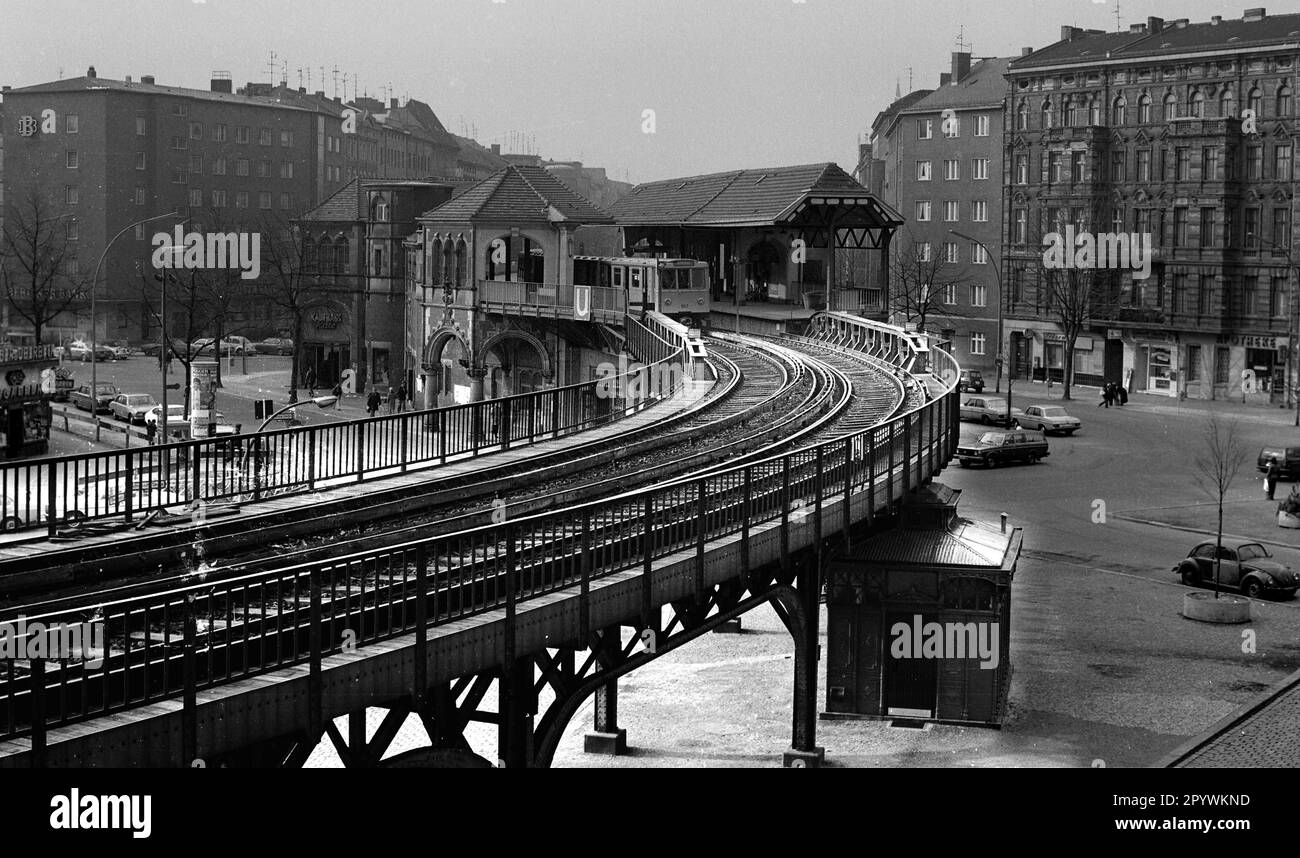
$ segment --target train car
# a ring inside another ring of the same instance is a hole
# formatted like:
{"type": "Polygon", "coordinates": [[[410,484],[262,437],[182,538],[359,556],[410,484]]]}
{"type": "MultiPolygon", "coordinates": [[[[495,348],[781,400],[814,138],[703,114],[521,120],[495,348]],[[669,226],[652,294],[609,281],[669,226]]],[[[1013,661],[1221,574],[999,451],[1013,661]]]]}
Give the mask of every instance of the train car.
{"type": "Polygon", "coordinates": [[[708,263],[689,259],[664,259],[644,257],[607,257],[579,256],[574,258],[574,284],[622,289],[625,296],[627,312],[634,315],[642,315],[649,310],[655,310],[690,326],[696,326],[706,321],[710,310],[711,288],[708,263]]]}

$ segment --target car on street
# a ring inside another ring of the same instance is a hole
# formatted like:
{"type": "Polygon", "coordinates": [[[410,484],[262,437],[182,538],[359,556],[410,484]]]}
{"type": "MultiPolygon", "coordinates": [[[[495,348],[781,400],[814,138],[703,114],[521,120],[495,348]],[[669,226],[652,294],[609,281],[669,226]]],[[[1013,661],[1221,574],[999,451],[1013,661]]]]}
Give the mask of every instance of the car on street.
{"type": "Polygon", "coordinates": [[[963,398],[959,409],[960,419],[976,421],[986,424],[1011,424],[1023,417],[1023,412],[1016,408],[1008,408],[1008,403],[1006,399],[991,397],[975,396],[963,398]]]}
{"type": "Polygon", "coordinates": [[[991,468],[1013,462],[1026,462],[1034,465],[1043,457],[1050,455],[1047,442],[1040,432],[1029,430],[986,431],[976,442],[959,444],[956,455],[964,468],[977,463],[991,468]]]}
{"type": "Polygon", "coordinates": [[[133,350],[125,343],[118,342],[107,344],[107,348],[111,350],[114,360],[123,360],[127,359],[133,354],[133,350]]]}
{"type": "Polygon", "coordinates": [[[121,394],[113,399],[110,403],[109,408],[115,418],[122,421],[144,424],[148,412],[158,404],[151,394],[121,394]]]}
{"type": "Polygon", "coordinates": [[[959,391],[964,392],[982,393],[984,386],[982,375],[979,371],[965,370],[960,373],[958,388],[959,391]]]}
{"type": "MultiPolygon", "coordinates": [[[[81,341],[75,341],[69,345],[66,354],[68,359],[88,362],[92,360],[91,354],[92,350],[89,344],[81,341]]],[[[95,344],[94,349],[94,359],[98,362],[108,362],[115,359],[115,353],[112,348],[104,344],[95,344]]]]}
{"type": "MultiPolygon", "coordinates": [[[[1274,558],[1262,544],[1251,542],[1224,542],[1217,550],[1220,585],[1236,589],[1247,597],[1258,598],[1268,595],[1293,596],[1300,586],[1300,576],[1287,565],[1274,558]]],[[[1183,560],[1173,567],[1173,571],[1188,586],[1214,585],[1216,561],[1216,541],[1206,541],[1195,546],[1183,560]]]]}
{"type": "MultiPolygon", "coordinates": [[[[219,356],[223,357],[231,355],[242,356],[253,352],[253,344],[246,337],[230,336],[219,341],[219,356]]],[[[194,341],[191,345],[191,352],[197,356],[208,356],[212,351],[214,338],[201,338],[194,341]]]]}
{"type": "MultiPolygon", "coordinates": [[[[166,427],[173,427],[183,425],[188,426],[189,422],[185,417],[185,408],[183,404],[177,403],[168,403],[168,417],[166,421],[166,427]]],[[[146,413],[143,421],[145,425],[157,425],[162,411],[161,403],[150,408],[146,413]]],[[[225,416],[218,411],[215,416],[218,422],[225,421],[225,416]]]]}
{"type": "Polygon", "coordinates": [[[1016,423],[1019,427],[1027,429],[1036,429],[1048,434],[1055,432],[1068,436],[1081,429],[1081,421],[1077,418],[1069,415],[1062,406],[1028,406],[1021,417],[1017,418],[1016,423]]]}
{"type": "Polygon", "coordinates": [[[253,344],[254,351],[259,354],[270,354],[282,356],[287,356],[292,354],[294,349],[294,340],[287,338],[272,337],[253,344]]]}
{"type": "Polygon", "coordinates": [[[1257,459],[1257,469],[1261,472],[1266,472],[1270,458],[1276,458],[1280,472],[1279,477],[1286,479],[1294,479],[1300,475],[1300,447],[1291,447],[1280,445],[1270,445],[1262,448],[1257,459]]]}
{"type": "Polygon", "coordinates": [[[94,413],[111,413],[110,405],[115,398],[121,395],[121,391],[113,384],[109,382],[97,382],[95,393],[92,397],[90,384],[84,384],[75,389],[70,396],[70,400],[76,408],[94,413]]]}

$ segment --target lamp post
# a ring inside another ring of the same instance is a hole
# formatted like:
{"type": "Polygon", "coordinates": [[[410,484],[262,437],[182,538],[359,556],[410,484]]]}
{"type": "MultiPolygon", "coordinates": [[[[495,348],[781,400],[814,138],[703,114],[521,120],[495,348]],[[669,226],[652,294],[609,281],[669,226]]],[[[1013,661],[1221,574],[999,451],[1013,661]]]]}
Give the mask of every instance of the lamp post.
{"type": "Polygon", "coordinates": [[[98,418],[97,357],[97,306],[96,302],[98,278],[104,259],[114,243],[127,232],[143,224],[158,220],[180,216],[181,212],[174,211],[139,220],[127,225],[107,242],[96,264],[91,283],[91,335],[90,342],[92,378],[91,383],[92,416],[95,423],[95,440],[100,441],[100,426],[98,418]]]}
{"type": "Polygon", "coordinates": [[[995,360],[996,366],[996,377],[995,392],[1000,393],[1000,386],[1002,378],[1002,370],[1005,357],[1003,351],[1003,324],[1004,326],[1002,283],[999,267],[988,248],[982,241],[958,231],[950,229],[949,233],[958,237],[963,238],[981,247],[989,260],[989,264],[993,266],[997,288],[997,305],[998,309],[997,318],[997,348],[995,360]]]}
{"type": "Polygon", "coordinates": [[[1295,399],[1295,417],[1293,426],[1300,427],[1300,396],[1295,388],[1300,380],[1300,366],[1293,367],[1297,356],[1296,329],[1297,294],[1296,269],[1291,250],[1277,243],[1253,233],[1247,233],[1246,237],[1266,244],[1283,254],[1287,260],[1288,277],[1291,281],[1291,295],[1288,304],[1288,356],[1285,368],[1286,372],[1285,392],[1287,396],[1295,399]]]}
{"type": "MultiPolygon", "coordinates": [[[[294,401],[276,411],[267,417],[261,425],[251,435],[257,435],[263,431],[279,416],[305,403],[294,401]]],[[[321,409],[327,408],[335,404],[338,398],[333,395],[312,398],[307,401],[321,409]]],[[[248,444],[240,461],[239,471],[243,470],[250,449],[252,445],[252,439],[248,444]]]]}

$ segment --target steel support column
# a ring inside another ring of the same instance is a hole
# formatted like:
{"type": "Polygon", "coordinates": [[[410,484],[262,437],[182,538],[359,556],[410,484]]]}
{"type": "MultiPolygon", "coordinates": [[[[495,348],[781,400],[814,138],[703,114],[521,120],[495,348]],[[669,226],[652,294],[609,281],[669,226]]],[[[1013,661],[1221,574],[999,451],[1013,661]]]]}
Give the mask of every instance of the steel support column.
{"type": "MultiPolygon", "coordinates": [[[[609,755],[621,755],[627,752],[626,730],[618,727],[618,691],[617,678],[611,678],[596,689],[594,699],[594,719],[593,730],[584,735],[584,752],[609,755]]],[[[613,666],[621,656],[621,627],[615,626],[603,630],[600,634],[600,650],[597,657],[602,668],[613,666]]]]}

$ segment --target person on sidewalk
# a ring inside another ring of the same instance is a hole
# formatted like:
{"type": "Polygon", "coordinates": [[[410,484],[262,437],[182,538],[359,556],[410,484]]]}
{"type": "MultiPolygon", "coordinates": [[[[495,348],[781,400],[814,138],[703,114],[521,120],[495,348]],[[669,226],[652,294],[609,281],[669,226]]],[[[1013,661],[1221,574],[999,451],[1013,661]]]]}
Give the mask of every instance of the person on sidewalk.
{"type": "Polygon", "coordinates": [[[382,404],[382,398],[377,389],[372,388],[371,392],[367,399],[367,412],[370,417],[375,417],[382,404]]]}
{"type": "Polygon", "coordinates": [[[1277,481],[1280,474],[1280,469],[1277,463],[1276,457],[1270,457],[1269,463],[1266,470],[1264,481],[1265,494],[1267,499],[1273,500],[1277,481]]]}
{"type": "Polygon", "coordinates": [[[1098,408],[1104,405],[1107,409],[1111,407],[1112,397],[1111,389],[1109,384],[1107,384],[1102,387],[1101,394],[1101,400],[1098,404],[1098,408]]]}
{"type": "Polygon", "coordinates": [[[399,384],[395,395],[397,404],[397,412],[402,413],[406,411],[407,391],[404,382],[399,384]]]}
{"type": "Polygon", "coordinates": [[[343,391],[340,383],[336,383],[331,392],[335,399],[335,410],[340,412],[343,396],[343,391]]]}
{"type": "Polygon", "coordinates": [[[303,377],[303,383],[308,389],[310,398],[315,398],[316,376],[313,368],[309,367],[303,377]]]}
{"type": "Polygon", "coordinates": [[[1126,389],[1121,385],[1115,385],[1115,392],[1119,406],[1124,406],[1128,400],[1128,395],[1126,389]]]}

